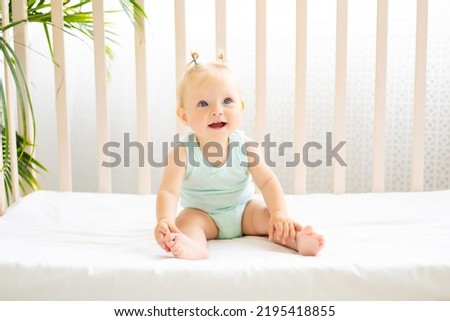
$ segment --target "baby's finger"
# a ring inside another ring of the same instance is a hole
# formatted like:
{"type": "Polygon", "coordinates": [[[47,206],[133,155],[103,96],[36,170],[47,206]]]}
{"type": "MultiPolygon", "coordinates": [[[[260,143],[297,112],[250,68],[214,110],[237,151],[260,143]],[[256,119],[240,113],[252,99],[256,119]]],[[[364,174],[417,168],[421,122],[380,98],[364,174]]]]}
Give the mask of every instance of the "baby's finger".
{"type": "Polygon", "coordinates": [[[167,246],[164,241],[164,235],[159,232],[158,232],[156,236],[156,240],[159,246],[160,245],[167,253],[168,249],[170,250],[167,246]]]}
{"type": "Polygon", "coordinates": [[[271,224],[269,226],[268,232],[268,236],[270,240],[273,240],[274,234],[274,226],[275,225],[271,224]]]}
{"type": "Polygon", "coordinates": [[[164,223],[158,225],[158,232],[163,235],[168,234],[166,233],[170,233],[170,230],[168,224],[164,223]]]}
{"type": "Polygon", "coordinates": [[[290,230],[289,232],[291,240],[294,241],[296,240],[296,231],[297,233],[295,225],[297,223],[293,223],[291,224],[290,225],[290,230]]]}
{"type": "Polygon", "coordinates": [[[277,234],[277,238],[278,242],[283,243],[283,238],[284,224],[280,224],[278,225],[277,234]]]}
{"type": "Polygon", "coordinates": [[[162,243],[161,246],[166,252],[170,252],[171,251],[169,247],[164,243],[162,243]]]}
{"type": "Polygon", "coordinates": [[[282,240],[281,238],[282,244],[286,244],[288,237],[289,239],[290,228],[290,224],[289,222],[285,222],[283,227],[282,236],[282,240]]]}
{"type": "Polygon", "coordinates": [[[290,223],[285,222],[283,225],[283,230],[281,232],[281,242],[282,244],[286,244],[286,240],[289,234],[288,224],[290,223]]]}
{"type": "Polygon", "coordinates": [[[164,235],[163,233],[159,232],[157,237],[157,241],[160,246],[164,247],[163,245],[165,244],[164,235]]]}
{"type": "Polygon", "coordinates": [[[276,227],[276,240],[281,242],[282,241],[283,231],[283,223],[278,223],[276,227]]]}

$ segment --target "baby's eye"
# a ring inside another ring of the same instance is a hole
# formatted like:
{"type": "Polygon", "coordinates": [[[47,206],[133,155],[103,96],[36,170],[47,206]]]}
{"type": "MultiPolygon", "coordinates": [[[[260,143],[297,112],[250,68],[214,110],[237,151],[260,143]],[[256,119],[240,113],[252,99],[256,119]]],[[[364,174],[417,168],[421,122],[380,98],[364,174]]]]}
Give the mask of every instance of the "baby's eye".
{"type": "Polygon", "coordinates": [[[197,105],[197,107],[207,107],[208,105],[209,104],[205,101],[204,100],[200,101],[197,105]]]}
{"type": "Polygon", "coordinates": [[[229,104],[233,102],[234,101],[230,98],[226,98],[224,101],[224,104],[229,104]]]}

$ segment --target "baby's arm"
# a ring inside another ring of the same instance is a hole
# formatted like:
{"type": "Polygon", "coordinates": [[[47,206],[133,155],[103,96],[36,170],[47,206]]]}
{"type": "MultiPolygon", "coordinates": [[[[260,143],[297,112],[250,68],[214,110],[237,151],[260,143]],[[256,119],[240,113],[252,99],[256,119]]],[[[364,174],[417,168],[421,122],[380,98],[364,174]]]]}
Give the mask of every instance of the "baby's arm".
{"type": "Polygon", "coordinates": [[[157,195],[156,208],[157,224],[154,232],[156,240],[161,247],[169,253],[170,250],[165,243],[164,237],[167,233],[179,231],[175,224],[178,200],[185,171],[186,154],[184,148],[176,147],[168,155],[167,160],[167,164],[157,195]]]}
{"type": "Polygon", "coordinates": [[[252,144],[247,144],[246,149],[249,156],[249,170],[257,187],[261,192],[270,214],[268,233],[269,238],[286,244],[288,238],[295,240],[296,236],[296,232],[302,229],[300,225],[288,217],[283,191],[280,182],[274,173],[265,162],[263,156],[259,150],[252,144]]]}

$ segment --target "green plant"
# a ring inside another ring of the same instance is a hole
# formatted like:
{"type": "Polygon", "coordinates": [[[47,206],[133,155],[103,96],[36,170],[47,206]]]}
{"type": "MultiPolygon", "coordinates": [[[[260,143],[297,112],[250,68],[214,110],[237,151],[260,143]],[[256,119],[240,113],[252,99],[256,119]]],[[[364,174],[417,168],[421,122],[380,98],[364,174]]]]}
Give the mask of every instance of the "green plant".
{"type": "MultiPolygon", "coordinates": [[[[17,56],[14,49],[4,38],[4,33],[9,29],[24,23],[38,23],[42,24],[51,56],[53,57],[52,42],[50,38],[51,18],[51,0],[27,0],[27,20],[15,21],[4,26],[0,23],[0,51],[3,56],[2,63],[10,72],[13,84],[16,89],[19,108],[18,117],[23,126],[21,133],[16,132],[16,139],[18,162],[18,167],[20,180],[19,184],[22,191],[25,195],[30,190],[40,189],[40,184],[33,175],[33,171],[46,171],[45,167],[34,158],[35,124],[32,98],[30,94],[20,60],[17,56]],[[31,128],[30,139],[24,137],[31,128]],[[30,118],[25,117],[28,111],[31,116],[30,118]],[[19,86],[23,82],[25,86],[19,86]]],[[[93,23],[92,0],[65,0],[63,4],[64,31],[81,39],[93,40],[93,23]]],[[[0,130],[3,155],[3,166],[2,170],[5,176],[4,186],[9,204],[12,187],[10,158],[9,151],[8,111],[5,90],[2,80],[0,78],[0,130]]],[[[146,16],[144,10],[133,0],[118,0],[122,8],[137,29],[142,28],[141,22],[146,16]]],[[[114,42],[114,34],[110,28],[111,24],[105,21],[107,42],[114,42]]],[[[105,50],[110,60],[113,56],[111,46],[106,45],[105,50]]],[[[8,1],[9,22],[12,17],[12,0],[8,1]]],[[[113,13],[109,10],[108,14],[113,13]]]]}

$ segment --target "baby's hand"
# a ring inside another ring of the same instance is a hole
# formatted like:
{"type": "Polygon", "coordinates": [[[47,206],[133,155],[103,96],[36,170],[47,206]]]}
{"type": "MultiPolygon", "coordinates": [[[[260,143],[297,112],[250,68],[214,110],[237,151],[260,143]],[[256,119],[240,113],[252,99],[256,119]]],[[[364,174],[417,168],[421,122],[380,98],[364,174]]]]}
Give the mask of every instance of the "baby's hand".
{"type": "Polygon", "coordinates": [[[161,219],[157,224],[155,228],[154,235],[157,242],[166,252],[170,252],[170,248],[166,245],[165,240],[165,235],[172,232],[180,232],[173,221],[164,219],[161,219]]]}
{"type": "Polygon", "coordinates": [[[296,239],[296,233],[302,230],[302,226],[294,221],[286,215],[275,215],[270,217],[268,229],[268,235],[270,240],[274,240],[285,244],[289,238],[293,241],[297,240],[296,239]]]}

